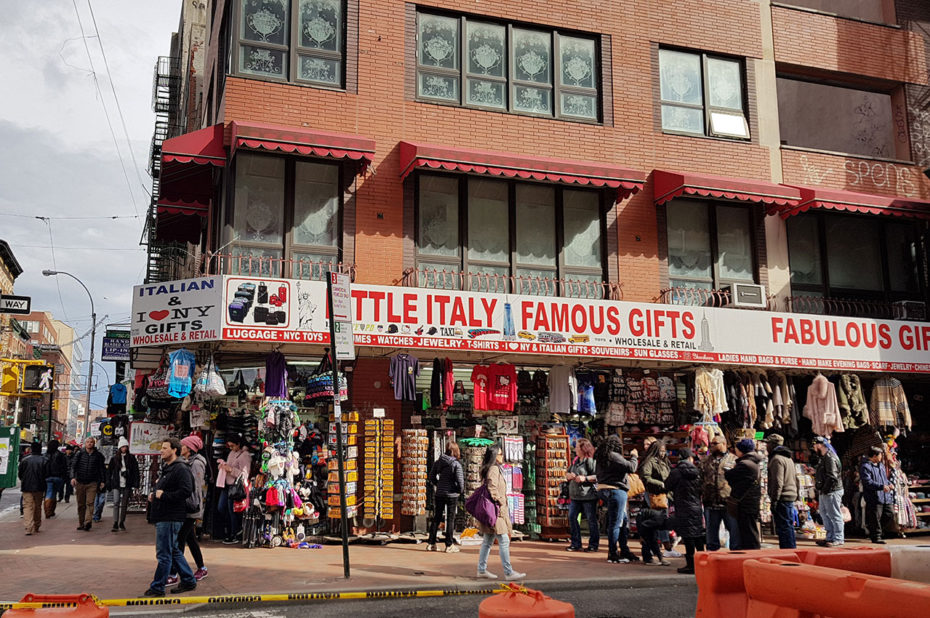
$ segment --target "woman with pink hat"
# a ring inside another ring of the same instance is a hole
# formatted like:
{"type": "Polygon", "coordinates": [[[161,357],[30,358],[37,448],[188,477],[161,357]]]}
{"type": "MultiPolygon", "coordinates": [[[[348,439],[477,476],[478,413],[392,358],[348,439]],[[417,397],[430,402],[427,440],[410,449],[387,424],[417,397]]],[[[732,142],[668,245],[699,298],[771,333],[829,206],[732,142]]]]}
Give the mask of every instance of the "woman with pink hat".
{"type": "MultiPolygon", "coordinates": [[[[197,521],[202,519],[204,514],[205,490],[209,468],[206,460],[200,452],[203,447],[202,439],[194,433],[181,440],[181,455],[190,467],[194,480],[194,491],[187,501],[187,517],[178,534],[178,545],[183,555],[186,545],[190,548],[191,554],[197,566],[194,576],[198,581],[207,576],[207,571],[196,534],[197,521]]],[[[168,584],[172,584],[170,576],[168,584]]]]}

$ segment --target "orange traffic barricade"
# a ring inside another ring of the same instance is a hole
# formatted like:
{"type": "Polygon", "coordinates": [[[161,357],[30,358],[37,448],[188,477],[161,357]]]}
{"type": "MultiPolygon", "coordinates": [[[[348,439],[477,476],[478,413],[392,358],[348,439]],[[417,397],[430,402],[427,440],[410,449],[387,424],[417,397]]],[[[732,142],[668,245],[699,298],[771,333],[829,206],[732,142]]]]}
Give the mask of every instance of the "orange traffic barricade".
{"type": "Polygon", "coordinates": [[[744,616],[748,603],[744,582],[743,563],[749,560],[769,558],[813,565],[838,568],[885,577],[891,576],[891,562],[890,553],[886,548],[867,546],[855,547],[786,549],[704,552],[697,553],[695,559],[695,571],[698,593],[696,616],[700,618],[717,618],[723,616],[744,616]]]}
{"type": "Polygon", "coordinates": [[[19,601],[23,603],[47,603],[48,607],[36,608],[11,609],[3,614],[4,618],[16,618],[48,616],[74,618],[105,618],[110,616],[109,608],[98,604],[93,596],[89,594],[69,595],[44,595],[28,593],[19,601]]]}
{"type": "Polygon", "coordinates": [[[836,618],[859,618],[863,616],[880,616],[884,618],[909,618],[925,614],[930,603],[930,585],[838,569],[790,562],[769,558],[745,561],[743,566],[748,605],[745,617],[750,618],[804,618],[815,615],[836,618]]]}
{"type": "Polygon", "coordinates": [[[574,618],[575,614],[572,604],[553,599],[539,591],[528,589],[515,584],[510,584],[507,591],[496,594],[482,601],[479,607],[479,618],[574,618]]]}

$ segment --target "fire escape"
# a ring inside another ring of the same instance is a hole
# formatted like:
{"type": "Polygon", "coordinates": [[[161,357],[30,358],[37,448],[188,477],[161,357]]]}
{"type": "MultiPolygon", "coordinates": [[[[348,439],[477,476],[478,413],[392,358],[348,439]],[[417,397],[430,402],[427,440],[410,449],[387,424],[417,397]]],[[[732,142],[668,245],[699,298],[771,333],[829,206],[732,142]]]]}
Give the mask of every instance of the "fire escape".
{"type": "Polygon", "coordinates": [[[147,246],[147,261],[145,283],[154,283],[170,280],[173,275],[173,267],[186,252],[182,243],[158,241],[156,237],[157,202],[159,196],[161,165],[161,147],[165,140],[176,135],[179,131],[178,115],[180,107],[180,80],[178,58],[163,56],[158,58],[154,70],[152,100],[152,108],[156,116],[149,158],[149,171],[152,178],[152,200],[149,206],[140,244],[147,246]]]}

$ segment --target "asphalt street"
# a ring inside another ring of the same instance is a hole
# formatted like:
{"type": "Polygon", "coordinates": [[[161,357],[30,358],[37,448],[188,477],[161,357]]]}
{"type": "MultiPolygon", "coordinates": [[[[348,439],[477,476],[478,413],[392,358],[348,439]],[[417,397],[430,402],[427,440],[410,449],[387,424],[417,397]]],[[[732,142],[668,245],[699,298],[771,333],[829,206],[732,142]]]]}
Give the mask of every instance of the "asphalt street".
{"type": "MultiPolygon", "coordinates": [[[[473,596],[452,597],[409,599],[328,601],[289,605],[263,604],[250,608],[216,607],[194,607],[189,610],[164,610],[141,614],[135,609],[131,615],[155,618],[162,618],[169,613],[179,616],[195,618],[259,618],[348,617],[409,618],[414,615],[477,617],[480,603],[487,597],[473,596]]],[[[619,581],[617,587],[543,591],[553,598],[573,604],[577,618],[653,618],[658,615],[667,618],[684,618],[694,616],[697,597],[697,585],[670,585],[658,587],[623,587],[619,581]]],[[[129,615],[129,609],[112,607],[111,615],[129,615]]]]}

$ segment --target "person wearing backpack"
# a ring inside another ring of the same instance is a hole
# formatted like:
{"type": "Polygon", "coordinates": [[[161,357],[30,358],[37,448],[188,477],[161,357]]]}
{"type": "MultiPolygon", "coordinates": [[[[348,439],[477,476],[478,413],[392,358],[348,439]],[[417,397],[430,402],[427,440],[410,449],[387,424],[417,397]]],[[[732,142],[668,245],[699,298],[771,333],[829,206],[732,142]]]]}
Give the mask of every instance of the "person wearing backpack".
{"type": "Polygon", "coordinates": [[[429,476],[431,482],[435,485],[434,498],[434,513],[430,524],[427,551],[437,551],[436,543],[438,526],[441,521],[445,521],[445,539],[446,553],[454,553],[459,551],[453,540],[455,518],[460,496],[464,488],[464,473],[459,459],[460,455],[460,449],[457,443],[450,441],[447,445],[444,454],[434,463],[429,476]]]}
{"type": "Polygon", "coordinates": [[[483,483],[486,487],[491,501],[498,506],[498,517],[493,527],[480,521],[478,527],[483,536],[483,541],[480,549],[477,573],[477,578],[496,579],[497,575],[487,571],[487,563],[491,548],[496,537],[498,543],[501,562],[505,573],[505,580],[516,580],[525,578],[526,574],[515,571],[510,562],[509,548],[512,525],[509,512],[506,490],[506,481],[501,466],[503,459],[501,448],[497,443],[488,447],[485,453],[480,471],[480,475],[483,483]]]}
{"type": "MultiPolygon", "coordinates": [[[[196,523],[204,517],[206,493],[205,489],[210,481],[210,468],[205,458],[200,452],[203,447],[203,442],[199,436],[192,434],[180,440],[181,448],[181,456],[190,468],[194,481],[192,494],[187,498],[186,505],[187,516],[178,534],[178,542],[179,550],[183,554],[185,550],[185,545],[190,548],[191,554],[198,568],[194,573],[195,580],[199,581],[206,577],[208,573],[196,533],[196,523]]],[[[179,581],[178,575],[173,575],[168,578],[167,585],[173,585],[179,581]]]]}

